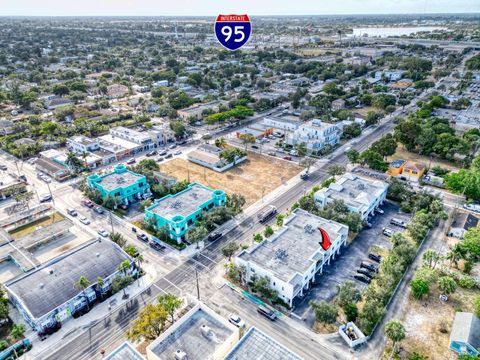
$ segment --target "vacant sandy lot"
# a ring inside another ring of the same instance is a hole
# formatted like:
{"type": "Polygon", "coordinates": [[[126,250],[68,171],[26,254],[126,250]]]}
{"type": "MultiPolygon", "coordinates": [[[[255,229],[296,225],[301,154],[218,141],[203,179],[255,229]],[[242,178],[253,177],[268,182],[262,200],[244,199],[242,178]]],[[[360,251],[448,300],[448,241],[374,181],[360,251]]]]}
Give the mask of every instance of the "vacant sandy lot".
{"type": "Polygon", "coordinates": [[[297,174],[303,168],[292,163],[279,159],[268,157],[253,153],[249,153],[248,160],[240,164],[234,168],[228,170],[223,173],[219,173],[199,165],[192,163],[185,159],[177,158],[160,165],[161,172],[175,177],[180,180],[191,178],[190,181],[197,181],[213,189],[220,189],[225,190],[228,194],[237,193],[241,194],[245,197],[247,206],[259,200],[262,196],[263,191],[264,196],[297,174]]]}
{"type": "Polygon", "coordinates": [[[390,161],[394,159],[400,159],[411,160],[422,164],[428,167],[431,163],[431,168],[437,165],[443,168],[450,170],[456,171],[459,169],[454,162],[451,162],[433,157],[431,159],[427,156],[421,155],[407,151],[403,146],[399,144],[396,153],[392,156],[387,158],[387,161],[390,161]]]}

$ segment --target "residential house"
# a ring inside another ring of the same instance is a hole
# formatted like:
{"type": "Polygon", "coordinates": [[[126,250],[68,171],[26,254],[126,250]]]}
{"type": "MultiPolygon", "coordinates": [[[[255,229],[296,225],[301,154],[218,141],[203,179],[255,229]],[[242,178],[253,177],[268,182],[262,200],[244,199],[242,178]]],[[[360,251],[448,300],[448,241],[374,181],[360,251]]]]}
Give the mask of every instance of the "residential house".
{"type": "Polygon", "coordinates": [[[253,278],[266,276],[269,280],[270,287],[278,292],[279,297],[291,307],[295,298],[302,297],[305,293],[316,280],[316,275],[323,273],[323,267],[330,264],[340,252],[341,247],[346,245],[348,234],[348,226],[334,221],[325,219],[307,212],[301,209],[295,209],[285,221],[283,227],[271,236],[253,247],[243,250],[234,260],[236,265],[246,267],[246,280],[250,282],[253,278]]]}
{"type": "Polygon", "coordinates": [[[108,295],[113,277],[124,275],[117,268],[124,261],[128,261],[131,265],[127,273],[133,274],[137,271],[132,258],[123,251],[118,245],[111,241],[95,239],[80,245],[68,251],[32,270],[5,283],[5,288],[8,294],[10,302],[19,310],[27,323],[36,331],[42,331],[52,328],[58,328],[59,324],[88,310],[89,306],[99,297],[108,295]],[[82,276],[86,277],[91,283],[84,291],[74,285],[82,276]],[[97,280],[100,276],[104,281],[103,287],[98,285],[97,280]]]}
{"type": "Polygon", "coordinates": [[[66,146],[68,149],[78,155],[81,155],[85,153],[93,152],[100,149],[98,142],[99,141],[85,136],[79,135],[78,136],[74,136],[67,139],[66,146]]]}
{"type": "Polygon", "coordinates": [[[406,162],[406,160],[400,159],[393,159],[395,160],[391,161],[386,172],[388,175],[393,176],[397,176],[401,174],[403,170],[403,168],[406,162]]]}
{"type": "Polygon", "coordinates": [[[107,94],[108,98],[112,99],[115,98],[120,98],[125,96],[129,93],[129,89],[127,86],[120,84],[112,84],[107,87],[107,94]]]}
{"type": "Polygon", "coordinates": [[[342,200],[351,212],[358,213],[364,221],[375,214],[375,209],[382,205],[386,197],[389,184],[383,181],[364,178],[358,176],[351,173],[346,173],[326,188],[319,189],[314,195],[316,205],[322,207],[335,200],[342,200]]]}
{"type": "Polygon", "coordinates": [[[153,221],[156,228],[167,227],[169,231],[170,238],[180,243],[185,239],[185,235],[190,227],[194,226],[195,222],[201,215],[203,211],[208,211],[217,206],[222,206],[226,204],[226,193],[222,190],[213,190],[199,183],[194,182],[188,186],[185,190],[173,195],[170,194],[162,198],[157,200],[149,207],[145,211],[145,221],[153,221]]]}
{"type": "Polygon", "coordinates": [[[468,230],[468,229],[477,227],[479,223],[479,219],[474,215],[470,213],[462,212],[461,211],[455,213],[449,230],[448,235],[455,238],[462,239],[464,235],[468,230]]]}
{"type": "Polygon", "coordinates": [[[67,98],[59,97],[60,96],[56,96],[54,97],[49,99],[45,101],[45,107],[49,110],[54,110],[60,107],[71,105],[73,104],[73,101],[67,98]]]}
{"type": "Polygon", "coordinates": [[[345,100],[341,99],[337,99],[333,101],[332,100],[331,107],[333,111],[337,111],[345,108],[345,100]]]}
{"type": "Polygon", "coordinates": [[[178,359],[199,360],[222,360],[229,351],[240,338],[240,330],[232,324],[224,317],[219,315],[202,303],[198,303],[190,310],[173,324],[146,348],[148,360],[178,359]]]}
{"type": "Polygon", "coordinates": [[[425,169],[425,165],[408,160],[404,165],[400,177],[400,178],[412,181],[418,182],[422,177],[424,173],[425,169]]]}
{"type": "Polygon", "coordinates": [[[480,347],[480,320],[472,313],[458,311],[455,313],[455,317],[450,335],[450,343],[449,348],[460,355],[470,355],[476,357],[480,355],[479,349],[480,347]]]}
{"type": "Polygon", "coordinates": [[[135,173],[129,170],[123,165],[117,165],[112,172],[102,175],[95,174],[88,176],[87,181],[89,186],[100,191],[103,200],[109,196],[114,197],[118,201],[127,205],[135,201],[141,200],[146,196],[150,195],[150,187],[144,175],[135,173]]]}
{"type": "Polygon", "coordinates": [[[184,109],[181,109],[177,111],[179,117],[183,119],[183,120],[187,120],[191,119],[202,120],[204,112],[208,112],[209,111],[214,112],[218,112],[222,103],[223,102],[217,101],[213,101],[208,103],[202,104],[196,104],[184,109]]]}
{"type": "Polygon", "coordinates": [[[140,151],[147,151],[153,149],[156,145],[150,134],[131,129],[124,127],[119,126],[119,127],[112,128],[108,131],[113,137],[117,137],[134,143],[140,145],[140,151]]]}

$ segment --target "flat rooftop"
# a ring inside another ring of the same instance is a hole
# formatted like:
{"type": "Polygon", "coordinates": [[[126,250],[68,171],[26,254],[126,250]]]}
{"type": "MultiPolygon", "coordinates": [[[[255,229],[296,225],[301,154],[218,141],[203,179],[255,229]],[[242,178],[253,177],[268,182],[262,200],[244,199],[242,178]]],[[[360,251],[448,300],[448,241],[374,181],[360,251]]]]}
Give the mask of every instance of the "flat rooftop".
{"type": "Polygon", "coordinates": [[[210,359],[213,354],[222,346],[233,333],[233,330],[205,311],[200,307],[191,313],[187,313],[188,318],[164,338],[157,343],[152,344],[150,350],[161,359],[175,359],[175,353],[179,350],[185,352],[188,360],[201,360],[210,359]]]}
{"type": "Polygon", "coordinates": [[[333,244],[341,233],[348,234],[348,227],[335,221],[325,219],[309,213],[301,209],[297,209],[285,223],[283,228],[270,237],[254,247],[251,251],[245,250],[237,256],[242,260],[257,264],[260,267],[266,269],[280,279],[288,283],[296,274],[303,274],[311,267],[312,263],[316,263],[320,259],[320,255],[323,251],[319,243],[322,237],[319,228],[325,229],[333,244]]]}
{"type": "Polygon", "coordinates": [[[288,349],[266,334],[252,326],[223,360],[302,360],[302,358],[288,349]]]}
{"type": "Polygon", "coordinates": [[[187,189],[174,195],[168,195],[157,202],[148,210],[159,215],[168,220],[170,220],[177,215],[181,215],[186,217],[198,210],[199,207],[208,201],[212,199],[213,193],[214,191],[198,183],[194,183],[187,189]]]}
{"type": "Polygon", "coordinates": [[[112,352],[105,357],[104,360],[145,360],[145,358],[128,342],[124,342],[117,348],[112,352]]]}
{"type": "Polygon", "coordinates": [[[114,172],[104,175],[98,183],[105,189],[108,191],[112,191],[119,188],[125,188],[135,184],[135,183],[144,176],[132,172],[127,170],[127,171],[120,173],[116,173],[114,172]]]}
{"type": "Polygon", "coordinates": [[[75,289],[74,284],[81,276],[85,276],[91,283],[95,283],[98,277],[106,278],[116,272],[118,266],[123,260],[132,260],[118,245],[108,240],[93,240],[76,247],[44,264],[40,267],[6,282],[5,287],[18,298],[35,318],[40,318],[79,294],[81,290],[75,289]]]}
{"type": "Polygon", "coordinates": [[[141,145],[135,143],[121,138],[119,137],[112,136],[111,134],[108,134],[104,135],[99,138],[100,142],[100,146],[105,146],[108,150],[120,150],[120,148],[131,150],[141,146],[141,145]],[[121,147],[116,149],[115,149],[114,146],[121,147]],[[114,149],[110,149],[111,146],[114,149]],[[107,143],[109,144],[105,144],[105,142],[107,143]],[[110,146],[107,145],[110,144],[110,146]]]}
{"type": "Polygon", "coordinates": [[[219,155],[215,154],[205,151],[198,149],[199,150],[194,150],[189,153],[187,157],[190,160],[197,160],[213,165],[217,164],[220,160],[219,155]]]}

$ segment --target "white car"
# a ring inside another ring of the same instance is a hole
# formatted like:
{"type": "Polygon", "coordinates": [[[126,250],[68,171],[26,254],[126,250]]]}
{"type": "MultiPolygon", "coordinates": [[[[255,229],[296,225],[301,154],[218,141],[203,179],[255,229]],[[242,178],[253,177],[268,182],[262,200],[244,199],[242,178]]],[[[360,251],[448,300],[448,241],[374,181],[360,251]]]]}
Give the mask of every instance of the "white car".
{"type": "Polygon", "coordinates": [[[82,224],[87,225],[91,224],[90,223],[90,220],[85,217],[80,217],[79,220],[82,224]]]}
{"type": "Polygon", "coordinates": [[[245,326],[245,323],[238,315],[234,314],[230,314],[228,318],[229,322],[230,322],[236,326],[240,328],[245,326]]]}
{"type": "Polygon", "coordinates": [[[471,211],[480,213],[480,205],[474,204],[464,204],[463,207],[464,209],[469,210],[471,211]]]}
{"type": "Polygon", "coordinates": [[[103,237],[108,237],[109,235],[109,234],[106,230],[102,229],[101,228],[98,232],[99,235],[103,237]]]}

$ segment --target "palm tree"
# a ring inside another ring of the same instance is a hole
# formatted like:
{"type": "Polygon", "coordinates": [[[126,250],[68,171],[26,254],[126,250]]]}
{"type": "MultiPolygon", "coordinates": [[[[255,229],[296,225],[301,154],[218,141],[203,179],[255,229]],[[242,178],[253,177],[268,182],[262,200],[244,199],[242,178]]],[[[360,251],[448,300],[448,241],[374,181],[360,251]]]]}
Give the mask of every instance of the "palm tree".
{"type": "Polygon", "coordinates": [[[77,282],[74,283],[74,287],[81,290],[87,302],[87,307],[89,310],[89,300],[87,296],[86,295],[85,290],[89,287],[90,283],[90,282],[86,277],[82,275],[77,282]]]}
{"type": "Polygon", "coordinates": [[[403,325],[400,321],[396,320],[389,320],[385,325],[385,334],[392,342],[392,351],[389,357],[389,359],[391,359],[395,352],[395,348],[396,344],[404,339],[406,334],[405,333],[405,329],[403,325]]]}
{"type": "Polygon", "coordinates": [[[97,277],[97,289],[100,293],[100,295],[103,301],[103,295],[102,288],[104,284],[104,280],[101,276],[97,277]]]}
{"type": "MultiPolygon", "coordinates": [[[[125,260],[121,262],[117,268],[119,271],[123,273],[124,277],[128,276],[127,275],[127,271],[131,268],[131,264],[129,260],[125,260]]],[[[125,288],[123,288],[123,294],[124,292],[123,298],[127,298],[128,295],[126,293],[125,288]]]]}
{"type": "Polygon", "coordinates": [[[217,146],[219,148],[225,148],[227,144],[226,139],[223,137],[221,137],[215,140],[215,146],[217,146]]]}
{"type": "Polygon", "coordinates": [[[255,142],[255,137],[251,134],[245,133],[247,134],[242,134],[240,135],[240,139],[245,146],[245,151],[247,151],[247,145],[250,144],[254,144],[255,142]]]}

